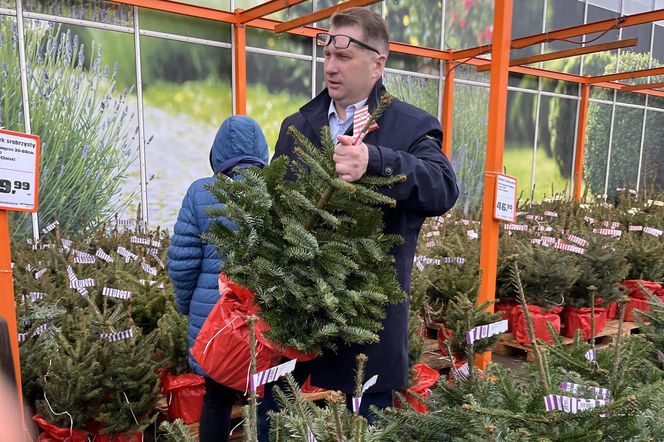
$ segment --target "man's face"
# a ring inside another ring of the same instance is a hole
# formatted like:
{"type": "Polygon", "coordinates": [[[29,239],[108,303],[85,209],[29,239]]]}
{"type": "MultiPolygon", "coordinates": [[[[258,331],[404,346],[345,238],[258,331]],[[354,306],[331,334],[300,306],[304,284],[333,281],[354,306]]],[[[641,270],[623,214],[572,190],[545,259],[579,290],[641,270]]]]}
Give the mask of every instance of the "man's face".
{"type": "MultiPolygon", "coordinates": [[[[337,105],[344,108],[367,97],[371,91],[375,82],[379,79],[383,72],[385,60],[385,56],[376,53],[355,43],[351,42],[348,48],[342,49],[336,48],[333,42],[324,47],[324,74],[329,94],[337,105]]],[[[362,30],[357,26],[335,28],[334,26],[329,29],[329,35],[343,34],[366,43],[362,30]]]]}

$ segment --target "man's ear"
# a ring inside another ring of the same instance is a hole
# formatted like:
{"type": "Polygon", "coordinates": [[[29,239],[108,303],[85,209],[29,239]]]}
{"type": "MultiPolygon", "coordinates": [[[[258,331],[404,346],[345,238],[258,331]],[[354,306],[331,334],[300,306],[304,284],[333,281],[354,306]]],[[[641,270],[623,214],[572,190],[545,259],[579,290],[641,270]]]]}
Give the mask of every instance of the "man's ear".
{"type": "Polygon", "coordinates": [[[381,54],[382,55],[377,55],[374,60],[374,69],[372,74],[372,78],[373,80],[377,80],[378,78],[382,77],[384,71],[386,60],[387,57],[385,55],[381,54]]]}

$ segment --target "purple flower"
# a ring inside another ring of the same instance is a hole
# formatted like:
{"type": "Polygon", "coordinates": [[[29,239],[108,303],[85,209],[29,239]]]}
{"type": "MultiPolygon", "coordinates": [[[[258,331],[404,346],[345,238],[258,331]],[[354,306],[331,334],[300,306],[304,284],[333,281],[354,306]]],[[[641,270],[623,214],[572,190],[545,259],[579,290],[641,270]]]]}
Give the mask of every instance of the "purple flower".
{"type": "Polygon", "coordinates": [[[87,144],[86,143],[83,147],[82,151],[82,155],[85,156],[87,156],[89,152],[89,145],[87,144]]]}
{"type": "Polygon", "coordinates": [[[78,53],[78,66],[81,67],[83,66],[85,61],[84,45],[85,44],[81,43],[78,53]]]}

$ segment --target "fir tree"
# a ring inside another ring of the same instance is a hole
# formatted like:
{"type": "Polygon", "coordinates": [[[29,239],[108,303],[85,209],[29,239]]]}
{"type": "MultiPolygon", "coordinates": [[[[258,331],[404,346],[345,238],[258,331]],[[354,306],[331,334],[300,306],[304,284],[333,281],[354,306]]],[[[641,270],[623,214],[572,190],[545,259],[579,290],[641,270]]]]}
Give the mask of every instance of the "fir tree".
{"type": "Polygon", "coordinates": [[[334,146],[328,127],[322,130],[323,150],[319,149],[292,127],[289,132],[296,142],[295,153],[299,160],[290,164],[297,177],[293,183],[284,179],[289,164],[288,157],[276,158],[265,169],[251,168],[238,170],[241,179],[233,180],[221,175],[211,190],[218,200],[226,206],[210,214],[224,217],[228,222],[215,222],[206,238],[217,246],[218,250],[225,260],[221,270],[236,282],[252,290],[262,311],[261,316],[272,329],[265,335],[273,341],[302,351],[320,353],[326,350],[334,350],[341,343],[368,343],[377,341],[385,305],[402,301],[405,295],[397,282],[389,250],[402,239],[396,236],[383,234],[381,207],[394,205],[395,201],[379,193],[380,188],[402,182],[404,177],[366,177],[352,184],[337,178],[333,158],[334,146]]]}
{"type": "Polygon", "coordinates": [[[624,249],[620,248],[617,240],[603,237],[594,236],[590,238],[586,253],[576,256],[576,262],[580,272],[579,277],[572,286],[566,299],[566,304],[575,307],[590,307],[590,293],[589,288],[593,286],[597,297],[602,299],[602,306],[605,306],[619,299],[622,292],[617,283],[625,278],[629,270],[630,266],[625,257],[624,249]]]}

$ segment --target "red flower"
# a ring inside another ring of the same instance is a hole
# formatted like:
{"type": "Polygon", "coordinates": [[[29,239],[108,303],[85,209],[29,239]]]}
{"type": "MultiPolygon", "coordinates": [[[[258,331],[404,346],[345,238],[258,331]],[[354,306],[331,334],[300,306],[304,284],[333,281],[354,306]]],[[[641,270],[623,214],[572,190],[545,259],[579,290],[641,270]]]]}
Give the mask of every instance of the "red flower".
{"type": "Polygon", "coordinates": [[[473,2],[473,0],[464,0],[464,8],[467,10],[472,6],[473,2]]]}
{"type": "Polygon", "coordinates": [[[458,14],[456,12],[452,12],[450,20],[451,20],[451,24],[454,24],[458,18],[458,14]]]}
{"type": "Polygon", "coordinates": [[[466,19],[464,18],[462,18],[459,25],[461,29],[464,29],[466,25],[466,19]]]}

